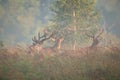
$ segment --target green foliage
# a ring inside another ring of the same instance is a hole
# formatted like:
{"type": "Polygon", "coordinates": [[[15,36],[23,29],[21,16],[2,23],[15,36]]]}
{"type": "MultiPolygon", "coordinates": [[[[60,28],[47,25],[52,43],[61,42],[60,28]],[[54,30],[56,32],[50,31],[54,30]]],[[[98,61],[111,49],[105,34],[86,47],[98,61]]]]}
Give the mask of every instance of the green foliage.
{"type": "Polygon", "coordinates": [[[85,37],[83,33],[86,32],[92,32],[90,31],[94,32],[95,35],[97,33],[93,31],[98,29],[98,24],[100,16],[98,12],[95,8],[96,0],[55,0],[53,3],[52,7],[51,5],[51,10],[53,13],[51,21],[54,23],[54,28],[58,31],[66,32],[65,29],[70,28],[72,29],[72,33],[67,35],[70,38],[65,38],[73,42],[76,38],[77,43],[79,43],[81,39],[81,38],[85,40],[85,37]],[[76,29],[76,30],[74,29],[75,27],[76,29]]]}

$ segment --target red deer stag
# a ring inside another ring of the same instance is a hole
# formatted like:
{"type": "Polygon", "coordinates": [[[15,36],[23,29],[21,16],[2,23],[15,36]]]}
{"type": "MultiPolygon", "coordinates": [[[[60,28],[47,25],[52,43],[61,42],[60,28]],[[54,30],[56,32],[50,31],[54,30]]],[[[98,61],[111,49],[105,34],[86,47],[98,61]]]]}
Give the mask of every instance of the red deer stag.
{"type": "Polygon", "coordinates": [[[39,51],[42,50],[42,45],[44,42],[45,41],[49,39],[53,36],[53,32],[52,34],[48,36],[48,34],[44,33],[42,36],[39,32],[38,34],[38,38],[37,39],[35,35],[32,39],[33,43],[34,44],[29,47],[30,51],[31,54],[31,52],[35,53],[33,52],[37,53],[41,52],[39,51]]]}
{"type": "Polygon", "coordinates": [[[96,35],[92,35],[86,34],[88,37],[92,38],[92,43],[90,47],[91,48],[98,46],[98,45],[100,42],[100,35],[103,33],[104,29],[102,27],[96,35]]]}
{"type": "Polygon", "coordinates": [[[88,51],[93,51],[97,50],[97,46],[99,45],[101,39],[100,38],[100,37],[104,30],[102,27],[101,29],[99,29],[98,33],[93,35],[88,35],[90,34],[85,33],[87,37],[93,38],[92,39],[92,44],[88,47],[82,48],[79,50],[83,52],[82,53],[88,54],[90,52],[88,51]]]}

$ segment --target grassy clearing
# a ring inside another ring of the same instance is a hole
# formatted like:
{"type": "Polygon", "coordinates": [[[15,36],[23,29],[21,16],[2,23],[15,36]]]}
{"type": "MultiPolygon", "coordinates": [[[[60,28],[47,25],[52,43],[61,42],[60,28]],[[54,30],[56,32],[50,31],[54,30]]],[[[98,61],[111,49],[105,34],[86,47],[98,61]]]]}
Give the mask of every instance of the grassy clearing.
{"type": "MultiPolygon", "coordinates": [[[[53,56],[37,54],[33,56],[28,54],[23,50],[19,50],[13,54],[12,54],[8,51],[5,49],[0,49],[0,80],[120,80],[120,49],[119,47],[117,48],[103,49],[99,49],[92,51],[88,52],[90,53],[84,56],[79,55],[77,54],[83,54],[79,52],[81,51],[77,51],[74,53],[71,51],[63,51],[62,54],[56,52],[53,56]],[[74,56],[70,54],[78,55],[77,56],[74,56]]],[[[42,54],[44,54],[43,52],[42,54]]]]}

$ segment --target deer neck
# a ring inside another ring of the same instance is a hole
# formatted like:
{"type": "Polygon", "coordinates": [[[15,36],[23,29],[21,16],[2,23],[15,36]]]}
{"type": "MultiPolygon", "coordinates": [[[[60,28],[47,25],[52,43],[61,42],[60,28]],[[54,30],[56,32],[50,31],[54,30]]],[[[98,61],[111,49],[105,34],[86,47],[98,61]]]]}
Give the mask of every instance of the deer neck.
{"type": "Polygon", "coordinates": [[[64,38],[60,38],[59,40],[58,38],[57,45],[57,49],[60,49],[61,47],[62,41],[63,43],[64,38]]]}

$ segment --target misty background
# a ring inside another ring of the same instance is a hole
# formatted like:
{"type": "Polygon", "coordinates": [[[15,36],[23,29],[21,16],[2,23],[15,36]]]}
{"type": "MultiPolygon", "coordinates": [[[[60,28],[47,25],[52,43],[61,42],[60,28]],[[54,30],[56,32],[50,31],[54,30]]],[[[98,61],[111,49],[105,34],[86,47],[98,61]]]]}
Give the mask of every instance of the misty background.
{"type": "MultiPolygon", "coordinates": [[[[51,18],[51,13],[49,7],[51,6],[51,2],[54,0],[49,1],[51,0],[0,0],[0,41],[1,39],[4,43],[8,44],[25,43],[30,44],[32,40],[31,39],[31,38],[45,27],[49,22],[50,16],[51,18]]],[[[120,27],[120,0],[97,0],[96,8],[97,8],[105,21],[107,25],[106,26],[108,31],[113,33],[115,35],[119,37],[120,37],[120,31],[119,33],[120,27]],[[111,26],[114,24],[114,25],[112,28],[111,26]]]]}

